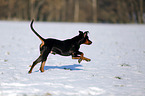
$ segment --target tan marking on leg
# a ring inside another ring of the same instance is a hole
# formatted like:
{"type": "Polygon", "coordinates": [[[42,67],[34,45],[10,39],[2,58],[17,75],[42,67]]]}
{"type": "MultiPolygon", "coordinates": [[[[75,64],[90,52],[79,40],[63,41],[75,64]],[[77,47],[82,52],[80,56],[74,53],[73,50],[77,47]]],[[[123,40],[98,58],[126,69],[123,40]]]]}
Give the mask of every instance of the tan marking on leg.
{"type": "Polygon", "coordinates": [[[86,62],[91,61],[91,59],[84,57],[83,56],[83,60],[88,61],[86,62]]]}
{"type": "Polygon", "coordinates": [[[83,59],[84,54],[82,52],[81,55],[79,59],[78,60],[78,61],[80,64],[83,59]]]}
{"type": "Polygon", "coordinates": [[[84,55],[84,54],[82,53],[80,57],[82,60],[84,55]]]}
{"type": "Polygon", "coordinates": [[[45,62],[44,60],[41,64],[40,71],[43,72],[44,72],[44,68],[46,60],[45,62]]]}
{"type": "Polygon", "coordinates": [[[92,60],[90,59],[82,56],[84,56],[83,52],[80,57],[72,57],[72,59],[78,59],[79,64],[82,60],[84,60],[88,62],[92,60]]]}
{"type": "Polygon", "coordinates": [[[80,59],[80,57],[72,57],[72,59],[80,59]]]}

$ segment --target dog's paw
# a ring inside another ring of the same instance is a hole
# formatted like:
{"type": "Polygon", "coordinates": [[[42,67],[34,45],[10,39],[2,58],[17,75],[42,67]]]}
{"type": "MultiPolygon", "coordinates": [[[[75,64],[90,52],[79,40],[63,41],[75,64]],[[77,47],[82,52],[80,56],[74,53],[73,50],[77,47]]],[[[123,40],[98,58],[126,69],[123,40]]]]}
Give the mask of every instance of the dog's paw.
{"type": "Polygon", "coordinates": [[[38,69],[42,72],[44,72],[44,69],[42,68],[38,69]]]}
{"type": "Polygon", "coordinates": [[[82,58],[78,59],[78,63],[81,63],[82,59],[80,59],[82,58]]]}
{"type": "Polygon", "coordinates": [[[29,71],[28,74],[31,74],[33,72],[29,71]]]}
{"type": "Polygon", "coordinates": [[[89,62],[92,60],[87,58],[85,59],[88,63],[89,62]]]}

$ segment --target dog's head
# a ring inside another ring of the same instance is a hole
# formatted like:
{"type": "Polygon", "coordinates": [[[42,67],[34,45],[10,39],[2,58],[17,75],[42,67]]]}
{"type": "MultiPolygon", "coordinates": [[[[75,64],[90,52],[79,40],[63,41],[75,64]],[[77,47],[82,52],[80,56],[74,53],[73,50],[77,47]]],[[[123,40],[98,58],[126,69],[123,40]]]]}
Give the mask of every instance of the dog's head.
{"type": "Polygon", "coordinates": [[[85,44],[88,45],[92,44],[92,41],[90,41],[88,35],[89,31],[85,31],[84,33],[81,31],[79,31],[79,35],[81,39],[80,42],[81,44],[85,44]]]}

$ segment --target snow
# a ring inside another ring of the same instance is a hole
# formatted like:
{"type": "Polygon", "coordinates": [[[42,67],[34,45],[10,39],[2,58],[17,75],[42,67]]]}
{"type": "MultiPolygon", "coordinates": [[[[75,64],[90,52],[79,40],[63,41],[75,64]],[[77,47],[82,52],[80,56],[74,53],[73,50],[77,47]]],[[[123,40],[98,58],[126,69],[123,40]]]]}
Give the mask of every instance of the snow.
{"type": "Polygon", "coordinates": [[[89,30],[90,34],[89,35],[90,40],[93,41],[93,45],[81,45],[80,51],[84,52],[85,56],[91,59],[91,62],[82,61],[80,65],[77,60],[72,60],[70,56],[66,57],[55,55],[50,54],[47,60],[45,67],[45,72],[42,73],[39,71],[40,63],[36,65],[33,70],[32,74],[28,74],[29,67],[32,63],[39,55],[39,45],[41,42],[38,38],[31,30],[29,26],[30,22],[24,22],[0,21],[0,79],[0,96],[145,96],[145,32],[145,25],[131,24],[105,24],[83,23],[68,23],[46,22],[34,22],[34,28],[45,38],[55,38],[63,40],[66,39],[71,38],[79,34],[78,31],[81,30],[85,31],[89,30]]]}

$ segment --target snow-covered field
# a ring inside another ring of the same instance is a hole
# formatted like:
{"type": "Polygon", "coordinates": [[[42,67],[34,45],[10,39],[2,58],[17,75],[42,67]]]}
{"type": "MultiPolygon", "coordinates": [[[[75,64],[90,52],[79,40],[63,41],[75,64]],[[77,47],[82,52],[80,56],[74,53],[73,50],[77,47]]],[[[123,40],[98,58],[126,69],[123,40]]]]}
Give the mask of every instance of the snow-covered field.
{"type": "Polygon", "coordinates": [[[72,60],[71,57],[66,57],[55,55],[50,54],[47,60],[45,67],[45,72],[42,73],[39,71],[40,63],[34,68],[32,74],[28,74],[29,67],[32,63],[39,55],[39,45],[41,42],[31,30],[29,26],[30,22],[20,22],[4,21],[0,21],[0,96],[145,96],[145,25],[129,24],[104,24],[82,23],[58,23],[38,22],[34,22],[34,27],[43,37],[48,38],[55,38],[63,40],[66,39],[71,38],[79,34],[78,31],[81,30],[89,30],[90,32],[89,36],[93,43],[92,45],[82,45],[80,49],[85,55],[85,57],[91,58],[91,62],[87,62],[83,61],[79,65],[77,60],[72,60]]]}

